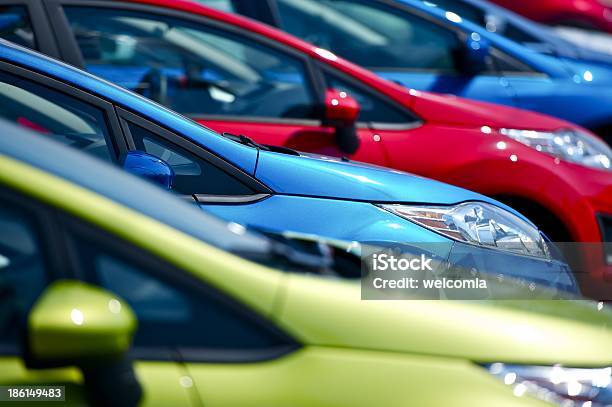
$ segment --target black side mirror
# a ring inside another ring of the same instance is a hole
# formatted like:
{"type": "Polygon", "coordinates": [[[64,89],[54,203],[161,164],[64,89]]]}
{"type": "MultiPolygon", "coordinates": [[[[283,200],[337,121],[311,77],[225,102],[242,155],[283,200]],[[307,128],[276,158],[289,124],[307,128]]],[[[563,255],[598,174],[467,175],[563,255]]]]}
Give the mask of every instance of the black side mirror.
{"type": "Polygon", "coordinates": [[[170,165],[164,161],[150,154],[140,151],[130,151],[125,156],[123,162],[123,167],[126,171],[148,180],[168,190],[172,189],[174,182],[175,175],[174,171],[170,165]]]}

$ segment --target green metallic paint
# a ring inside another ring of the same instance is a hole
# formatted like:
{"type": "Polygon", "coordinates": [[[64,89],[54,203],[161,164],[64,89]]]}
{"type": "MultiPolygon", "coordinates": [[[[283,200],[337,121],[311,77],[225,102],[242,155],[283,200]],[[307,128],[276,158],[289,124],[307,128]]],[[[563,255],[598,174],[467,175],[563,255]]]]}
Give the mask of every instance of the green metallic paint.
{"type": "MultiPolygon", "coordinates": [[[[207,363],[136,362],[136,371],[145,389],[145,405],[203,405],[210,406],[364,406],[451,405],[540,406],[546,405],[528,396],[515,397],[510,389],[473,362],[499,362],[604,366],[612,364],[612,317],[606,309],[598,312],[592,303],[563,301],[540,301],[525,305],[498,302],[418,301],[362,301],[358,284],[306,276],[290,275],[256,265],[219,250],[74,185],[7,158],[0,157],[0,182],[92,223],[156,255],[194,275],[270,319],[304,345],[301,349],[277,359],[263,362],[223,364],[207,363]]],[[[28,371],[22,375],[36,384],[35,372],[28,371]]],[[[6,377],[0,368],[0,382],[7,383],[6,377]]],[[[0,358],[0,367],[8,363],[0,358]]]]}
{"type": "Polygon", "coordinates": [[[52,283],[34,305],[28,317],[28,335],[29,349],[33,358],[38,361],[58,360],[79,361],[83,360],[117,358],[122,356],[129,350],[134,332],[137,326],[136,318],[130,307],[115,296],[99,288],[76,281],[63,280],[52,283]]]}

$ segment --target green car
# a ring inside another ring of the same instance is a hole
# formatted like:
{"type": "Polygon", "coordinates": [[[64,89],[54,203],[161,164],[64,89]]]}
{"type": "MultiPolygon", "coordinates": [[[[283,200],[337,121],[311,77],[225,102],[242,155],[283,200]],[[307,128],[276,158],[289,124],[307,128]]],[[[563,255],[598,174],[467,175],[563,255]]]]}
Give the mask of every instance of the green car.
{"type": "Polygon", "coordinates": [[[0,400],[57,396],[48,389],[63,389],[66,403],[73,405],[248,406],[485,406],[606,405],[612,402],[612,317],[605,306],[584,301],[482,302],[436,301],[361,301],[359,283],[312,274],[280,271],[249,259],[265,259],[270,242],[235,225],[222,223],[155,186],[53,142],[0,123],[0,283],[0,387],[0,400]]]}

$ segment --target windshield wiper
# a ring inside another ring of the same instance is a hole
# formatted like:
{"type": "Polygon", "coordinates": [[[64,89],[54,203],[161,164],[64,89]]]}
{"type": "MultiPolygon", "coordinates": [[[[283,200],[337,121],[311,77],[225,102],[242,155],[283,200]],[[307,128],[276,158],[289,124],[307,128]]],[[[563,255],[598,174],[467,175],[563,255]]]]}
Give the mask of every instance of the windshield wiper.
{"type": "Polygon", "coordinates": [[[255,142],[255,141],[248,137],[244,135],[236,135],[231,133],[225,132],[223,132],[222,135],[224,137],[232,140],[244,145],[250,146],[256,148],[267,151],[271,151],[269,150],[271,149],[264,145],[255,142]]]}

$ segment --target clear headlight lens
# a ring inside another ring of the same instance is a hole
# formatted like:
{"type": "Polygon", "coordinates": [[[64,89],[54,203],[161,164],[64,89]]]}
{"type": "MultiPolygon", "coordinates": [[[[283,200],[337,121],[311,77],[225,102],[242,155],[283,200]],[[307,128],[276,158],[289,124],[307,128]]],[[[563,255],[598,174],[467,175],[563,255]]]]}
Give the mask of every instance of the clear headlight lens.
{"type": "Polygon", "coordinates": [[[490,373],[498,377],[507,385],[513,387],[513,393],[518,397],[528,394],[544,401],[562,406],[573,407],[602,407],[612,405],[612,367],[596,369],[566,368],[559,366],[538,366],[508,365],[501,363],[494,363],[486,367],[490,373]]]}
{"type": "Polygon", "coordinates": [[[458,241],[541,258],[550,258],[548,248],[537,228],[512,213],[490,204],[478,202],[468,202],[453,206],[417,206],[392,204],[379,206],[399,216],[458,241]]]}
{"type": "Polygon", "coordinates": [[[528,130],[506,129],[500,129],[500,133],[544,153],[546,153],[567,161],[577,163],[586,166],[599,169],[612,170],[612,150],[606,143],[591,135],[580,131],[570,129],[551,132],[547,132],[528,130]]]}

